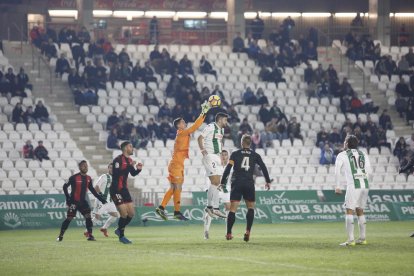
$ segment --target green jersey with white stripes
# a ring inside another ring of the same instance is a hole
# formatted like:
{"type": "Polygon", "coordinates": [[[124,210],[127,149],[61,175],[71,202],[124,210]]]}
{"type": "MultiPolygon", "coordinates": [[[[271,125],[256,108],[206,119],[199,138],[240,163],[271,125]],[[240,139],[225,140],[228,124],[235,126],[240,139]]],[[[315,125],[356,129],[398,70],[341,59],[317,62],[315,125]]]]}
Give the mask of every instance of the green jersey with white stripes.
{"type": "Polygon", "coordinates": [[[369,184],[368,175],[372,174],[372,170],[370,162],[367,154],[359,150],[355,149],[349,149],[338,154],[335,165],[336,183],[338,188],[340,183],[339,177],[342,173],[344,175],[348,186],[350,186],[356,189],[369,189],[369,184]]]}
{"type": "Polygon", "coordinates": [[[100,190],[103,195],[103,198],[106,199],[107,202],[111,202],[112,200],[110,194],[110,188],[112,181],[112,177],[110,174],[106,173],[106,174],[101,175],[98,179],[96,183],[100,190]]]}

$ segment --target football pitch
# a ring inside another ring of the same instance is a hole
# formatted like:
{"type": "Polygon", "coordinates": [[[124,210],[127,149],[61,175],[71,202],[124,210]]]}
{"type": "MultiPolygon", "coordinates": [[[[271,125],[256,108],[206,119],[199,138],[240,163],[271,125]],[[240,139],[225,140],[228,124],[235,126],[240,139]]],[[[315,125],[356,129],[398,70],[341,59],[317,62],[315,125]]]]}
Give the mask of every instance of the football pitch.
{"type": "Polygon", "coordinates": [[[414,222],[372,222],[367,225],[368,245],[343,248],[337,245],[346,240],[344,223],[307,223],[260,225],[253,225],[251,240],[247,243],[243,241],[244,225],[236,224],[233,232],[234,238],[231,242],[224,239],[224,225],[213,225],[210,231],[210,240],[203,240],[202,225],[154,227],[128,227],[125,235],[133,241],[133,245],[124,245],[118,242],[111,227],[111,236],[105,239],[95,227],[96,242],[87,242],[80,228],[70,227],[61,243],[55,242],[59,229],[0,231],[0,275],[227,275],[235,275],[239,273],[246,275],[414,275],[414,238],[409,238],[409,234],[414,230],[414,222]]]}

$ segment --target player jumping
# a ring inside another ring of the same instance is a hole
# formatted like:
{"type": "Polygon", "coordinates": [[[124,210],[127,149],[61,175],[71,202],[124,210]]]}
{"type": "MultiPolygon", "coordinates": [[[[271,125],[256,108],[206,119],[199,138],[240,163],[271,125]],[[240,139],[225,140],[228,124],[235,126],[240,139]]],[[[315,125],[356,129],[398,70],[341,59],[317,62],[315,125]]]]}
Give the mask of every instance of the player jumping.
{"type": "MultiPolygon", "coordinates": [[[[219,192],[219,196],[220,200],[224,205],[227,214],[230,210],[230,193],[226,190],[228,189],[223,189],[223,190],[219,192]]],[[[212,218],[206,211],[203,217],[204,223],[204,239],[209,239],[209,231],[212,220],[212,218]]],[[[229,158],[229,154],[227,150],[222,150],[221,155],[221,166],[225,167],[227,165],[229,158]]]]}
{"type": "Polygon", "coordinates": [[[68,182],[63,185],[63,190],[65,194],[66,198],[66,203],[68,207],[67,218],[63,222],[61,226],[61,230],[59,235],[57,241],[62,241],[64,234],[73,218],[75,217],[78,210],[85,218],[87,232],[87,241],[96,241],[92,233],[92,229],[93,225],[91,217],[91,210],[89,205],[85,198],[88,188],[94,196],[104,204],[107,204],[106,200],[97,193],[93,186],[91,177],[87,175],[88,169],[88,165],[86,161],[82,160],[78,165],[80,172],[74,175],[69,178],[68,182]],[[69,195],[68,189],[69,185],[71,188],[71,192],[69,195]]]}
{"type": "Polygon", "coordinates": [[[168,170],[169,174],[168,179],[170,183],[170,189],[165,194],[160,206],[156,210],[156,212],[162,219],[167,220],[167,216],[165,212],[165,208],[172,196],[174,201],[174,217],[179,220],[185,221],[188,220],[180,211],[181,203],[181,197],[182,185],[184,181],[184,160],[190,157],[188,153],[191,134],[194,132],[203,124],[205,117],[212,105],[206,102],[201,105],[201,113],[192,126],[188,128],[185,120],[181,117],[174,120],[174,126],[177,130],[177,131],[172,158],[168,166],[168,170]]]}
{"type": "Polygon", "coordinates": [[[335,169],[336,187],[335,192],[338,194],[342,194],[340,186],[340,180],[341,174],[344,174],[346,179],[347,187],[344,206],[346,210],[345,220],[346,224],[346,228],[348,235],[348,240],[340,245],[343,246],[366,245],[366,221],[363,210],[365,208],[368,196],[369,188],[369,183],[368,178],[372,178],[372,170],[368,155],[357,149],[359,141],[355,135],[348,135],[345,140],[344,145],[344,151],[338,154],[335,165],[335,169]],[[354,212],[356,212],[358,219],[360,237],[356,242],[354,239],[354,212]]]}
{"type": "Polygon", "coordinates": [[[110,193],[110,188],[112,181],[112,176],[113,168],[111,162],[108,166],[108,173],[101,175],[98,179],[95,185],[95,189],[107,202],[107,204],[97,206],[97,212],[95,213],[95,217],[93,221],[100,219],[102,215],[107,214],[109,215],[109,217],[101,228],[100,230],[106,238],[109,236],[107,230],[111,224],[115,222],[118,217],[119,219],[119,214],[117,211],[116,207],[111,198],[110,193]]]}
{"type": "Polygon", "coordinates": [[[226,239],[229,240],[233,239],[232,232],[232,228],[236,219],[235,214],[242,198],[244,199],[248,210],[246,216],[247,225],[245,234],[244,235],[244,241],[248,242],[250,237],[251,228],[253,223],[255,203],[255,188],[253,175],[256,164],[258,165],[262,171],[266,181],[265,188],[269,191],[271,182],[267,168],[260,155],[250,149],[252,140],[250,135],[243,135],[241,141],[242,149],[236,151],[231,154],[230,159],[224,171],[223,177],[221,179],[221,187],[226,188],[227,179],[233,166],[233,172],[231,180],[231,189],[230,198],[231,202],[230,211],[227,218],[227,232],[226,239]]]}
{"type": "Polygon", "coordinates": [[[226,214],[219,210],[219,192],[218,187],[220,184],[220,180],[223,173],[223,168],[221,164],[221,160],[220,155],[222,151],[224,129],[227,125],[228,115],[224,113],[217,113],[215,117],[215,122],[210,124],[206,127],[198,138],[199,147],[203,155],[202,162],[206,170],[206,173],[210,180],[211,184],[207,193],[207,206],[205,210],[211,217],[217,217],[226,218],[226,214]]]}
{"type": "Polygon", "coordinates": [[[128,175],[135,176],[141,172],[143,165],[140,163],[136,164],[130,157],[133,153],[133,145],[128,141],[124,141],[121,145],[122,154],[115,158],[112,163],[113,171],[112,184],[111,182],[110,193],[111,197],[120,215],[118,223],[118,227],[115,231],[115,234],[119,237],[119,241],[125,244],[129,244],[132,242],[124,236],[125,228],[130,222],[135,214],[135,211],[133,202],[127,186],[128,175]]]}

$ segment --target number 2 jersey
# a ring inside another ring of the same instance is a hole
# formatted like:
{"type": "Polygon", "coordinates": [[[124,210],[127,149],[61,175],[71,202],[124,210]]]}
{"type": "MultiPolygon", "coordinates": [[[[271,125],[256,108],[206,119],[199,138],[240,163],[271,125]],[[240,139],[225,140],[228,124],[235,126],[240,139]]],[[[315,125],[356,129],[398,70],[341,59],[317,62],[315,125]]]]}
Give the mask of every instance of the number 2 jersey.
{"type": "Polygon", "coordinates": [[[227,179],[230,173],[231,167],[233,167],[233,173],[231,179],[232,185],[254,185],[254,181],[253,177],[256,164],[260,167],[267,183],[271,182],[268,171],[260,155],[253,151],[249,149],[241,149],[232,153],[223,175],[221,182],[221,184],[227,184],[227,179]]]}
{"type": "Polygon", "coordinates": [[[349,149],[338,154],[335,165],[335,173],[336,185],[339,189],[340,185],[340,179],[341,175],[345,175],[345,177],[348,188],[352,188],[359,189],[363,188],[368,189],[369,187],[369,175],[372,174],[372,169],[368,155],[359,150],[355,149],[349,149]]]}

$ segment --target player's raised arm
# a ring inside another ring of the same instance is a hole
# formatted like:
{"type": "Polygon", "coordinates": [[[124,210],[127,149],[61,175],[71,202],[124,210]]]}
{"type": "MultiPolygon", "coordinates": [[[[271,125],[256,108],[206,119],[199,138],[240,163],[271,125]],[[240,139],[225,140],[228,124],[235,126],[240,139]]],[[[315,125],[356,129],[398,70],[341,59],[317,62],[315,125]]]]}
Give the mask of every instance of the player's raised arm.
{"type": "Polygon", "coordinates": [[[196,131],[203,123],[205,119],[205,117],[207,113],[210,109],[211,107],[209,103],[205,102],[201,105],[201,110],[202,110],[199,116],[196,120],[193,125],[188,128],[183,130],[178,133],[178,135],[189,135],[196,131]]]}
{"type": "Polygon", "coordinates": [[[343,164],[343,160],[341,157],[341,155],[338,155],[338,156],[335,163],[335,182],[336,184],[335,193],[340,194],[342,193],[340,186],[341,169],[342,169],[343,164]]]}

